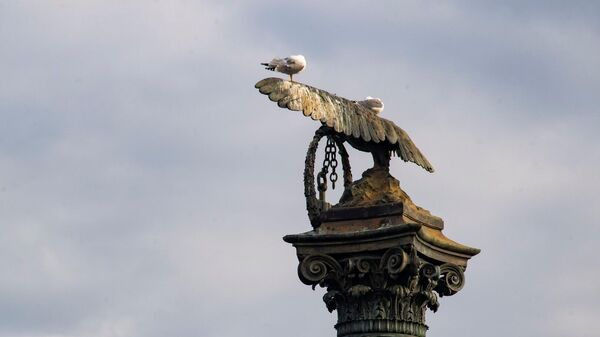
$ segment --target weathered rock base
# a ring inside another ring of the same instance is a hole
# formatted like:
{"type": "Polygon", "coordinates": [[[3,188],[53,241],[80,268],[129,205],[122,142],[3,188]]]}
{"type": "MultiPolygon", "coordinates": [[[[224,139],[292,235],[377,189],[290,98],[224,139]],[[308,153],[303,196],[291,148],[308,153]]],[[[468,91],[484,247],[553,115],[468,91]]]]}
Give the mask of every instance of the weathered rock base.
{"type": "Polygon", "coordinates": [[[346,188],[340,199],[339,203],[330,209],[331,212],[340,212],[345,209],[372,208],[380,207],[386,205],[402,205],[404,215],[409,218],[408,221],[415,221],[434,228],[443,229],[443,220],[439,217],[433,215],[427,210],[414,204],[410,197],[401,189],[399,181],[390,174],[388,168],[380,167],[376,167],[367,170],[362,174],[362,178],[353,182],[351,185],[346,188]]]}

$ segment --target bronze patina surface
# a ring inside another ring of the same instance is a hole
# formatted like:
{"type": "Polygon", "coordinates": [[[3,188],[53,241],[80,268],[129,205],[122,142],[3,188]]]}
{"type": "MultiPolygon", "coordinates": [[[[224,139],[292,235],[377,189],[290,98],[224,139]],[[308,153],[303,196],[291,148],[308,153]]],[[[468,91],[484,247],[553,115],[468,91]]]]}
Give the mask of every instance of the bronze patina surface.
{"type": "Polygon", "coordinates": [[[335,327],[339,337],[424,337],[428,328],[425,319],[427,308],[435,312],[439,307],[439,297],[453,295],[464,287],[464,275],[469,259],[481,251],[453,241],[443,234],[444,224],[443,220],[415,204],[401,188],[399,181],[390,174],[389,168],[392,155],[414,163],[433,173],[433,168],[405,131],[361,104],[304,84],[275,78],[267,78],[257,83],[255,87],[282,108],[298,111],[322,124],[309,145],[305,161],[304,180],[304,191],[308,213],[313,230],[303,233],[284,236],[284,240],[295,247],[299,261],[298,276],[307,285],[324,287],[327,291],[323,298],[329,312],[337,311],[338,321],[335,327]],[[348,152],[344,146],[345,142],[359,151],[370,152],[373,158],[373,167],[365,171],[360,179],[353,182],[348,152]],[[333,206],[325,199],[329,181],[334,188],[337,180],[338,154],[341,160],[344,191],[338,203],[333,206]],[[321,138],[327,138],[323,167],[315,179],[316,152],[321,138]]]}

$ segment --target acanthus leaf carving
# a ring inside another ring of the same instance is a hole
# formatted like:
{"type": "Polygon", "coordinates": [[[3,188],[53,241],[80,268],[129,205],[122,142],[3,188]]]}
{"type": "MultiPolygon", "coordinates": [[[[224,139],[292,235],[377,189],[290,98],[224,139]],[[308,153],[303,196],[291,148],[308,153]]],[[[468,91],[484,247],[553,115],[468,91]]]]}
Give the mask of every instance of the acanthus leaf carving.
{"type": "Polygon", "coordinates": [[[372,291],[371,287],[359,284],[358,284],[349,288],[347,292],[351,297],[355,297],[356,298],[364,295],[372,291]]]}
{"type": "Polygon", "coordinates": [[[298,267],[300,278],[307,285],[326,287],[327,291],[323,298],[327,308],[331,312],[336,309],[338,316],[338,336],[358,334],[368,331],[375,333],[398,333],[424,337],[426,329],[425,318],[427,308],[435,312],[439,307],[439,296],[450,295],[460,290],[464,283],[464,274],[461,267],[449,263],[437,265],[420,257],[413,246],[392,248],[378,254],[373,252],[335,257],[323,254],[306,255],[298,267]]]}

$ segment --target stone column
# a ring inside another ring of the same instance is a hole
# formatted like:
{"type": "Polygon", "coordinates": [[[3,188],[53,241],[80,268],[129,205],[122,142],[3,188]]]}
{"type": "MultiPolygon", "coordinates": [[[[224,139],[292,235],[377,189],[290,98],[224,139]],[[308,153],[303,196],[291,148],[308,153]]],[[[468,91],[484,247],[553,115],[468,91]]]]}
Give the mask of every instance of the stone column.
{"type": "Polygon", "coordinates": [[[326,214],[320,227],[310,232],[285,236],[284,240],[296,246],[299,261],[298,274],[301,281],[314,289],[317,285],[327,289],[323,299],[329,312],[337,311],[338,320],[335,326],[338,337],[424,337],[428,328],[425,319],[427,310],[436,311],[440,305],[439,297],[453,295],[462,289],[465,281],[464,274],[468,259],[478,253],[478,249],[465,246],[448,239],[442,234],[440,226],[429,226],[423,222],[415,221],[409,209],[397,204],[393,207],[346,210],[337,214],[335,209],[326,214]]]}

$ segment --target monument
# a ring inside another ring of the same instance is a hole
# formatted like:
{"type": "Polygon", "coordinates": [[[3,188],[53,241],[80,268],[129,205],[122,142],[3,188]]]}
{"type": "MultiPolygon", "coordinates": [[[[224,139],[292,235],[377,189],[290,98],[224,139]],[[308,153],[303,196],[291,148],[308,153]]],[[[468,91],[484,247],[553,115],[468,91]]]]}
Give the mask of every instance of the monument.
{"type": "Polygon", "coordinates": [[[439,297],[454,295],[464,287],[467,261],[481,251],[449,239],[443,234],[444,224],[443,220],[413,203],[411,199],[400,187],[399,181],[390,174],[389,169],[392,156],[415,163],[431,173],[434,169],[405,131],[364,104],[346,99],[304,84],[276,78],[265,78],[254,86],[280,107],[302,112],[306,116],[321,122],[322,126],[317,130],[309,146],[305,161],[304,191],[308,216],[313,229],[305,233],[286,235],[283,239],[294,246],[299,260],[298,275],[303,284],[327,288],[323,299],[328,310],[337,312],[338,321],[335,327],[338,337],[424,337],[428,328],[425,321],[427,308],[435,312],[440,304],[439,297]],[[346,143],[357,150],[371,153],[374,166],[364,172],[361,179],[353,181],[346,143]],[[341,161],[344,191],[339,202],[333,206],[325,199],[329,181],[334,187],[338,179],[338,154],[341,161]],[[325,158],[315,183],[315,161],[318,143],[326,137],[325,158]]]}

